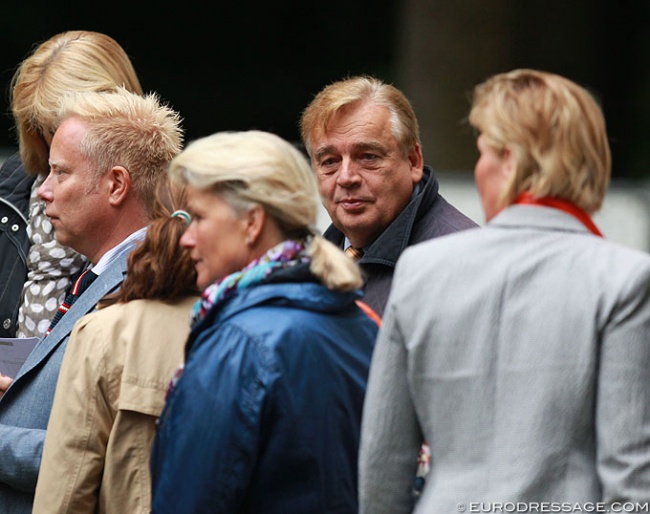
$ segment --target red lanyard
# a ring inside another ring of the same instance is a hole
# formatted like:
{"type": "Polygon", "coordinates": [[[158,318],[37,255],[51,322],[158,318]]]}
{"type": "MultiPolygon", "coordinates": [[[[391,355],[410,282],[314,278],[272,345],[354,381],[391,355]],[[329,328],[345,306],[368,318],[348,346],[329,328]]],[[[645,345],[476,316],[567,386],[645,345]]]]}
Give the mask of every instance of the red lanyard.
{"type": "Polygon", "coordinates": [[[586,212],[574,204],[566,200],[560,198],[552,197],[534,198],[532,194],[528,192],[524,192],[516,199],[515,204],[537,205],[555,208],[571,214],[584,224],[588,230],[597,236],[604,237],[603,235],[586,212]]]}

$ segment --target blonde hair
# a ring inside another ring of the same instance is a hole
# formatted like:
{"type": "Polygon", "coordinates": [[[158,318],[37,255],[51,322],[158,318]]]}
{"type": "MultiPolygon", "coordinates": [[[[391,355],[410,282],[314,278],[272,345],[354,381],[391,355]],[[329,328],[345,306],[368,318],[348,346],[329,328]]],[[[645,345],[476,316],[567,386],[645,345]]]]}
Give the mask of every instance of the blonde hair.
{"type": "Polygon", "coordinates": [[[57,127],[57,109],[61,95],[70,91],[107,91],[119,86],[138,94],[143,94],[141,85],[131,62],[123,48],[113,39],[105,34],[89,31],[67,31],[58,34],[37,46],[33,51],[18,67],[11,81],[10,102],[17,132],[21,160],[29,174],[44,174],[48,172],[48,146],[42,134],[53,134],[57,127]]]}
{"type": "Polygon", "coordinates": [[[408,156],[412,149],[420,143],[419,125],[414,111],[408,99],[399,89],[376,78],[365,75],[361,75],[332,83],[319,92],[303,112],[300,121],[300,126],[302,141],[308,153],[312,155],[311,141],[316,132],[325,133],[328,125],[332,118],[342,109],[348,106],[356,106],[367,102],[385,107],[390,112],[392,133],[397,140],[404,157],[408,156]]]}
{"type": "Polygon", "coordinates": [[[210,190],[226,201],[236,210],[242,212],[255,205],[260,205],[275,222],[286,238],[313,236],[308,249],[312,259],[310,270],[329,289],[348,291],[362,286],[361,269],[338,248],[316,233],[315,226],[318,213],[317,187],[310,166],[300,151],[283,139],[271,133],[251,130],[243,132],[222,132],[194,141],[171,162],[169,171],[173,178],[196,189],[210,190]]]}
{"type": "Polygon", "coordinates": [[[59,124],[66,119],[73,117],[81,119],[87,131],[80,144],[80,153],[94,164],[92,186],[97,184],[100,177],[114,166],[122,166],[129,171],[135,191],[151,215],[158,183],[165,176],[169,162],[181,151],[183,135],[180,116],[177,112],[162,104],[156,94],[152,93],[142,96],[130,92],[123,88],[118,88],[110,92],[100,93],[96,92],[68,93],[62,97],[57,117],[59,124]]]}
{"type": "Polygon", "coordinates": [[[495,75],[474,89],[469,121],[485,138],[489,145],[499,153],[508,147],[513,154],[516,168],[502,192],[499,208],[511,204],[521,193],[528,191],[536,197],[557,197],[573,202],[591,215],[600,208],[609,184],[611,172],[611,156],[603,113],[593,96],[584,88],[561,76],[536,70],[521,69],[495,75]]]}

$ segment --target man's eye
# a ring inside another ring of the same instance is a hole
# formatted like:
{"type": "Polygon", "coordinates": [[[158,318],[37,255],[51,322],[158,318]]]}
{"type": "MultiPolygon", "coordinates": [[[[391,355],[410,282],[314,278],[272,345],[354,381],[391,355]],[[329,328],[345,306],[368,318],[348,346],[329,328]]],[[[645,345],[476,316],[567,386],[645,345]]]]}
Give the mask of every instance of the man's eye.
{"type": "Polygon", "coordinates": [[[370,153],[365,153],[361,155],[362,160],[364,160],[368,161],[377,159],[378,156],[374,154],[370,153]]]}
{"type": "Polygon", "coordinates": [[[338,168],[338,164],[339,160],[335,158],[328,158],[321,160],[318,164],[317,170],[319,174],[325,176],[332,175],[336,172],[338,168]]]}

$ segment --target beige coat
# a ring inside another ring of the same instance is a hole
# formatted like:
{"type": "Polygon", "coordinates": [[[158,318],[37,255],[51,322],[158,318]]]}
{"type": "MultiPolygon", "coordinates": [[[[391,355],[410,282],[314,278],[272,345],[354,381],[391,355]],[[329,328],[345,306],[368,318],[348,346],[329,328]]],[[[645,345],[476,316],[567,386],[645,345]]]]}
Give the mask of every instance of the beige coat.
{"type": "Polygon", "coordinates": [[[173,305],[151,300],[140,300],[114,305],[85,316],[75,326],[64,356],[47,431],[33,510],[34,514],[75,513],[148,513],[150,509],[150,489],[149,456],[157,419],[163,409],[167,387],[174,372],[182,361],[184,344],[188,335],[191,306],[197,299],[193,297],[173,305]]]}

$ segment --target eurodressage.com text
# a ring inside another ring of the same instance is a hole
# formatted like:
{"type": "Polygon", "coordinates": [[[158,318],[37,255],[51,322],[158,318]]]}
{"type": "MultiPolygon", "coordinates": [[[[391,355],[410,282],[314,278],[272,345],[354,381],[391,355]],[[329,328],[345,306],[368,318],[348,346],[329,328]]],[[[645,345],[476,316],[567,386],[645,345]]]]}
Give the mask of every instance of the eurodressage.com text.
{"type": "Polygon", "coordinates": [[[458,505],[458,512],[481,513],[572,513],[580,512],[595,513],[641,513],[650,512],[650,502],[639,503],[635,502],[614,502],[610,504],[602,502],[587,502],[583,503],[565,502],[471,502],[467,505],[462,503],[458,505]]]}

